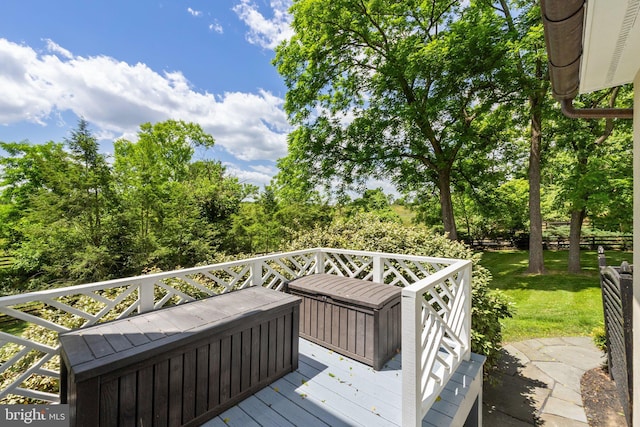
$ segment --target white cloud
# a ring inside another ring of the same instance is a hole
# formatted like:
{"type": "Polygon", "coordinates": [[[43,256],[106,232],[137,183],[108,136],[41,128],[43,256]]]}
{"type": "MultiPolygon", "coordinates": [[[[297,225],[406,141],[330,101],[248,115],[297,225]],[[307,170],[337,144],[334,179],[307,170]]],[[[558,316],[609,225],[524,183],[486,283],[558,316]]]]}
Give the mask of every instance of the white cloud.
{"type": "Polygon", "coordinates": [[[289,38],[293,35],[293,31],[291,27],[292,16],[287,11],[291,5],[291,0],[271,0],[270,5],[274,15],[268,19],[258,10],[258,6],[250,0],[241,0],[233,9],[239,17],[249,28],[247,39],[250,43],[255,44],[268,49],[274,49],[281,42],[289,38]]]}
{"type": "Polygon", "coordinates": [[[85,57],[75,56],[52,41],[47,41],[48,50],[54,54],[39,55],[32,47],[16,44],[0,37],[0,112],[0,124],[6,125],[26,121],[44,125],[61,112],[70,111],[90,121],[100,135],[134,135],[141,123],[177,119],[198,123],[216,139],[216,143],[240,160],[275,160],[286,154],[286,133],[290,130],[283,109],[283,100],[266,91],[255,93],[228,92],[219,96],[194,90],[185,76],[180,71],[158,73],[142,63],[130,64],[105,56],[85,57]]]}
{"type": "Polygon", "coordinates": [[[215,22],[210,24],[209,26],[209,30],[215,32],[219,34],[223,34],[224,31],[222,25],[218,22],[217,21],[215,22]]]}
{"type": "Polygon", "coordinates": [[[225,166],[228,174],[237,177],[240,182],[256,185],[261,188],[270,184],[272,178],[277,172],[275,168],[263,167],[264,168],[254,167],[250,170],[242,169],[236,165],[228,163],[225,166]]]}
{"type": "Polygon", "coordinates": [[[198,17],[202,15],[202,11],[195,10],[190,7],[188,7],[187,10],[192,16],[198,17]]]}
{"type": "Polygon", "coordinates": [[[49,39],[45,39],[44,41],[46,42],[47,46],[47,50],[53,53],[56,53],[62,56],[67,59],[72,59],[73,57],[72,53],[66,49],[63,48],[51,40],[49,39]]]}

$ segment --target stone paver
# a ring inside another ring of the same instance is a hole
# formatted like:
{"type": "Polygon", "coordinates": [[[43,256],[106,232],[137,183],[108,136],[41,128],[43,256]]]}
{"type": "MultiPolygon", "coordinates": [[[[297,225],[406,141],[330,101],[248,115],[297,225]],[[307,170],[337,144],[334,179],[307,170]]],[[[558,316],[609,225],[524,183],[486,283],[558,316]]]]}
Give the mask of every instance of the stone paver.
{"type": "Polygon", "coordinates": [[[580,380],[584,372],[599,366],[605,361],[601,351],[597,349],[589,337],[560,337],[535,339],[514,343],[506,344],[503,349],[504,353],[500,366],[497,385],[485,383],[483,401],[483,423],[487,426],[498,426],[515,427],[544,425],[546,427],[588,427],[580,390],[580,380]]]}

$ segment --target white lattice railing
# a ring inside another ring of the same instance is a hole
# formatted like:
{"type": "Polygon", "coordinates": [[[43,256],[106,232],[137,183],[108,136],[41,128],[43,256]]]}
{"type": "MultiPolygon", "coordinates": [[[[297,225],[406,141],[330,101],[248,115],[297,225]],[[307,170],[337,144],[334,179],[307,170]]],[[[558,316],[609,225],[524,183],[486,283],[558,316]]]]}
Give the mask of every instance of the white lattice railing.
{"type": "MultiPolygon", "coordinates": [[[[435,371],[429,375],[442,381],[447,377],[439,372],[443,366],[454,366],[453,362],[436,354],[440,348],[449,349],[452,358],[466,357],[469,346],[468,319],[470,315],[468,287],[470,272],[459,274],[450,273],[451,269],[462,272],[460,261],[450,259],[335,249],[318,248],[271,255],[205,266],[10,296],[0,298],[0,313],[40,327],[39,332],[21,336],[0,332],[0,400],[12,395],[52,402],[60,401],[54,390],[43,391],[40,384],[59,380],[57,333],[156,309],[173,304],[179,304],[249,286],[261,286],[281,290],[286,281],[312,273],[327,273],[396,285],[412,291],[416,286],[426,289],[417,295],[430,294],[430,302],[415,303],[414,317],[433,323],[433,336],[415,335],[403,327],[403,364],[405,349],[413,348],[406,339],[419,339],[422,344],[416,360],[426,359],[435,371]],[[438,305],[433,313],[423,307],[438,305]],[[424,342],[438,338],[437,342],[424,342]],[[461,289],[467,289],[462,297],[461,289]]],[[[417,326],[410,331],[421,330],[417,326]]]]}
{"type": "Polygon", "coordinates": [[[460,260],[426,278],[402,289],[402,359],[403,391],[402,426],[420,426],[424,417],[462,361],[470,359],[471,297],[471,261],[460,260]]]}

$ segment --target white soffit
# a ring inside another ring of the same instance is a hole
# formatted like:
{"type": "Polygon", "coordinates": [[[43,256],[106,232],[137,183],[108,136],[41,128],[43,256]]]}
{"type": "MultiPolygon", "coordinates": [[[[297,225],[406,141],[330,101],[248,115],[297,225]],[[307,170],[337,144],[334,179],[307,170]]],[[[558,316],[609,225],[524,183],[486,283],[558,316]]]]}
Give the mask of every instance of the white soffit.
{"type": "Polygon", "coordinates": [[[583,34],[583,50],[580,71],[580,94],[632,82],[640,69],[640,0],[587,0],[585,20],[583,34]]]}

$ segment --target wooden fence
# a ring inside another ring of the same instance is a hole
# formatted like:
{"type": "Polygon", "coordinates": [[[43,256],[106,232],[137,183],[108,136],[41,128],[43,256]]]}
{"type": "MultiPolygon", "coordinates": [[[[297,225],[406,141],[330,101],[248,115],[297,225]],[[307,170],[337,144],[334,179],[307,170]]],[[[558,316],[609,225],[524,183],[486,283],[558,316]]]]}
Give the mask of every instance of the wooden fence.
{"type": "MultiPolygon", "coordinates": [[[[580,242],[580,248],[585,249],[594,250],[600,246],[608,249],[629,250],[633,249],[633,235],[622,235],[620,236],[582,236],[580,242]]],[[[468,239],[464,241],[475,249],[483,250],[515,248],[520,249],[528,249],[528,238],[521,238],[519,239],[468,239]]],[[[543,245],[545,249],[560,250],[569,249],[569,237],[561,236],[548,236],[543,238],[543,245]]]]}
{"type": "Polygon", "coordinates": [[[620,267],[607,266],[603,248],[599,247],[598,256],[604,313],[608,363],[610,376],[614,379],[620,400],[624,410],[628,425],[632,426],[633,392],[633,351],[632,328],[632,311],[633,285],[632,268],[625,260],[620,267]]]}

